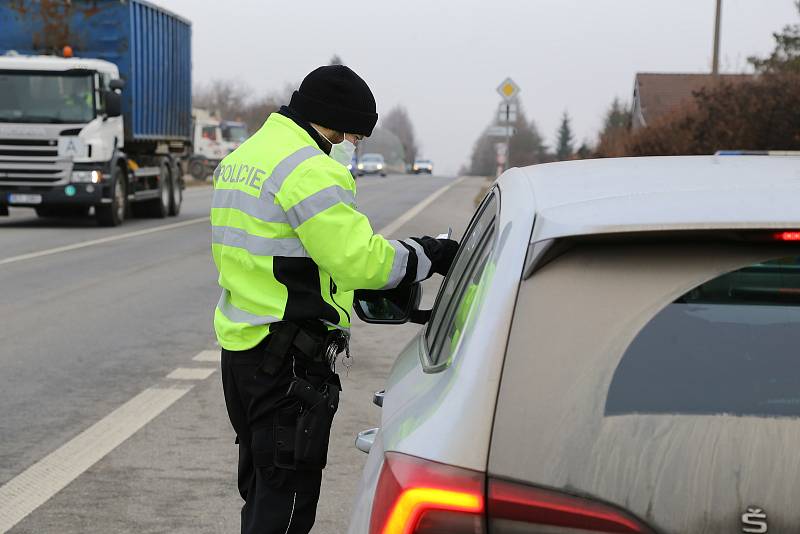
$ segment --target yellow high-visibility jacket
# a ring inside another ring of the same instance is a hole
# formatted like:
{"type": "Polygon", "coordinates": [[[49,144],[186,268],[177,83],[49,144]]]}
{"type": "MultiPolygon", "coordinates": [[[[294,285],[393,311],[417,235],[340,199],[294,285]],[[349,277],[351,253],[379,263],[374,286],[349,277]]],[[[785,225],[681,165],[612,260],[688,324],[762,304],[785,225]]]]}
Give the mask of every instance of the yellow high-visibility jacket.
{"type": "Polygon", "coordinates": [[[308,132],[288,117],[274,112],[259,131],[223,160],[214,172],[214,192],[211,213],[213,259],[218,270],[222,294],[215,311],[214,324],[219,344],[227,350],[245,350],[253,347],[267,336],[271,322],[318,319],[333,327],[349,329],[354,289],[387,289],[428,278],[432,263],[416,240],[388,240],[374,233],[366,216],[357,211],[355,203],[356,185],[349,171],[322,151],[308,132]]]}

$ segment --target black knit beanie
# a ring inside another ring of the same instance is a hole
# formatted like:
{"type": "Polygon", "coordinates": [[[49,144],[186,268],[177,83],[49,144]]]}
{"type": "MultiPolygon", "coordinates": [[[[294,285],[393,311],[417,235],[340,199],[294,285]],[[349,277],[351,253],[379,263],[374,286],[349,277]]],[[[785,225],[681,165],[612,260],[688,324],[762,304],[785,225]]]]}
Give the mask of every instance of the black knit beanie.
{"type": "Polygon", "coordinates": [[[372,93],[365,81],[349,68],[343,65],[328,65],[316,69],[305,77],[298,90],[293,93],[289,106],[304,119],[339,132],[370,136],[377,122],[376,102],[372,93]]]}

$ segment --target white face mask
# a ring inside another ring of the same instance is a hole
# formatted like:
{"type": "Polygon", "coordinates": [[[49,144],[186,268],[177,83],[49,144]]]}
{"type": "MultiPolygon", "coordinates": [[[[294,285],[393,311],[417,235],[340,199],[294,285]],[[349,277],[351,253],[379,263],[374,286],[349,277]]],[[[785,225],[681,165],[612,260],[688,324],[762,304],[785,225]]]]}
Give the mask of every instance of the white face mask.
{"type": "Polygon", "coordinates": [[[333,143],[324,135],[315,128],[316,131],[332,145],[330,157],[341,164],[346,167],[351,163],[354,154],[356,150],[356,146],[345,137],[343,141],[337,144],[333,143]]]}
{"type": "Polygon", "coordinates": [[[354,154],[356,150],[356,146],[350,141],[345,138],[341,143],[333,144],[330,156],[332,158],[346,167],[351,163],[354,154]]]}

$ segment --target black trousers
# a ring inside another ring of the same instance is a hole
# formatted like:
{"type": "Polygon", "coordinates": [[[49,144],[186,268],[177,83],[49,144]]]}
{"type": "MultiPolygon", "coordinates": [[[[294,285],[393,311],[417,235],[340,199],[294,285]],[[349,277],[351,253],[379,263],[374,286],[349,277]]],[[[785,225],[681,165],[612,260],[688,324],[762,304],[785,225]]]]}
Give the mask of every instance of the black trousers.
{"type": "Polygon", "coordinates": [[[307,370],[302,360],[287,356],[276,375],[268,375],[257,368],[263,359],[265,339],[258,347],[245,351],[222,351],[221,365],[224,396],[229,417],[237,436],[239,446],[238,489],[245,502],[241,512],[241,534],[307,534],[314,524],[321,483],[322,470],[294,470],[279,468],[274,465],[273,446],[273,424],[278,412],[291,411],[295,401],[286,395],[290,382],[295,375],[306,378],[307,370]]]}

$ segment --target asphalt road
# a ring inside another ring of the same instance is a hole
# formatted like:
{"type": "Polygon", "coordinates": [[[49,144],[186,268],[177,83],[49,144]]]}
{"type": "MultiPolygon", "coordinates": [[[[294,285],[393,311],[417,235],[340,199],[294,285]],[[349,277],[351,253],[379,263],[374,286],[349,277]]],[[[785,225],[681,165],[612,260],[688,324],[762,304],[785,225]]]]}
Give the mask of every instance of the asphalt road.
{"type": "MultiPolygon", "coordinates": [[[[115,229],[97,228],[91,220],[58,221],[37,219],[32,210],[12,209],[10,218],[0,218],[0,501],[0,530],[17,533],[236,532],[240,502],[235,486],[236,449],[226,416],[219,379],[218,355],[210,322],[219,293],[210,253],[207,217],[211,194],[209,187],[188,188],[180,217],[161,220],[135,219],[115,229]]],[[[371,392],[380,388],[396,353],[419,327],[377,327],[356,323],[353,328],[355,365],[343,379],[345,391],[335,426],[315,533],[342,532],[365,456],[352,447],[354,432],[378,424],[379,410],[371,404],[371,392]]],[[[359,179],[357,202],[378,231],[454,180],[439,177],[391,176],[359,179]]],[[[449,226],[463,231],[484,180],[468,178],[457,183],[411,219],[390,225],[397,236],[441,233],[449,226]]],[[[428,300],[439,281],[430,281],[428,300]]]]}

